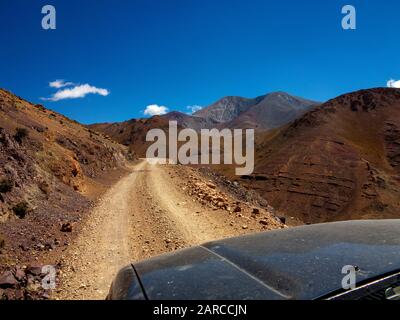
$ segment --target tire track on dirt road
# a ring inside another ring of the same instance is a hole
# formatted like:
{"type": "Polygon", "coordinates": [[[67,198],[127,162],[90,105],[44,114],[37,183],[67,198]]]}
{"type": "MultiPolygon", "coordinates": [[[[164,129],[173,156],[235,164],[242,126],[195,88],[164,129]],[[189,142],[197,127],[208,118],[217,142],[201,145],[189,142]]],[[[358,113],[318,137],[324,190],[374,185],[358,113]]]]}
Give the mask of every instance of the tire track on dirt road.
{"type": "Polygon", "coordinates": [[[234,235],[233,231],[226,227],[226,223],[198,213],[202,210],[201,206],[175,188],[163,168],[143,161],[131,168],[132,172],[118,182],[105,193],[86,220],[81,232],[61,260],[60,286],[54,295],[55,299],[104,299],[107,294],[112,280],[119,269],[133,262],[159,254],[198,244],[203,242],[234,235]]]}

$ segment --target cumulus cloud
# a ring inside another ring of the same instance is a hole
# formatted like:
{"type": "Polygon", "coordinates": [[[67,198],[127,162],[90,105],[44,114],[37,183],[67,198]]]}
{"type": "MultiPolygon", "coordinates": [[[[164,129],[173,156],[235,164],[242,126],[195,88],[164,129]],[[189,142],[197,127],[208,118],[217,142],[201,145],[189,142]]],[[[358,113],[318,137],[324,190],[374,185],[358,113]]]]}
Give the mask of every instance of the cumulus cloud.
{"type": "Polygon", "coordinates": [[[65,82],[65,80],[59,79],[54,81],[53,81],[49,83],[49,85],[50,87],[58,89],[69,86],[73,86],[75,84],[71,82],[65,82]]]}
{"type": "MultiPolygon", "coordinates": [[[[57,101],[67,99],[72,99],[83,98],[89,94],[97,94],[103,96],[108,96],[110,92],[106,89],[98,88],[94,86],[88,85],[90,84],[76,85],[72,84],[72,87],[59,90],[55,93],[49,98],[41,98],[44,100],[53,101],[57,101]]],[[[58,88],[66,87],[67,86],[71,86],[71,84],[67,84],[63,82],[61,83],[55,83],[58,81],[54,81],[52,85],[62,85],[58,88]]]]}
{"type": "Polygon", "coordinates": [[[394,80],[392,79],[387,82],[387,87],[392,88],[400,88],[400,80],[394,80]]]}
{"type": "Polygon", "coordinates": [[[168,108],[164,106],[160,106],[155,104],[151,105],[148,105],[144,111],[144,114],[149,116],[162,115],[166,114],[168,112],[168,108]]]}
{"type": "Polygon", "coordinates": [[[188,106],[186,107],[189,113],[192,114],[202,109],[204,107],[197,105],[191,105],[193,106],[188,106]]]}

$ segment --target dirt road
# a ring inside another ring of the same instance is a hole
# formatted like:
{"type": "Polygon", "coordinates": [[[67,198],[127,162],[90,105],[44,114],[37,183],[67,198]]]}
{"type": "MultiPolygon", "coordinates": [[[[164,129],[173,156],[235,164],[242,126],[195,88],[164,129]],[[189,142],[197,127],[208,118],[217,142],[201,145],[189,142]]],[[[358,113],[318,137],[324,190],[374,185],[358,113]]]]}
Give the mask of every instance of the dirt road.
{"type": "MultiPolygon", "coordinates": [[[[227,237],[256,230],[247,226],[252,224],[247,217],[246,227],[242,227],[242,221],[232,221],[232,216],[225,211],[221,212],[208,208],[183,192],[171,175],[168,166],[157,166],[143,161],[131,168],[132,172],[118,182],[101,198],[86,222],[81,233],[62,259],[62,266],[60,278],[61,282],[54,295],[55,299],[104,299],[107,294],[111,281],[120,268],[134,262],[148,257],[213,240],[227,237]]],[[[254,220],[253,225],[258,225],[254,220]]]]}

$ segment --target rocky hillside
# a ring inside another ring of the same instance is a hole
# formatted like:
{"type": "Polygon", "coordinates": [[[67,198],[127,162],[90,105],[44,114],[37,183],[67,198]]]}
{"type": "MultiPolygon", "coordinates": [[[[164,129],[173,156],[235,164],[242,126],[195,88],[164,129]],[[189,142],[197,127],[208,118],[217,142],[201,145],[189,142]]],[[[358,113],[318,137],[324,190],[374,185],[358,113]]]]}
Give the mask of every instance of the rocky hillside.
{"type": "Polygon", "coordinates": [[[163,130],[164,132],[168,132],[169,124],[169,120],[162,116],[155,116],[148,119],[133,119],[128,121],[116,123],[106,123],[90,125],[89,128],[97,132],[100,132],[120,143],[126,146],[139,157],[145,157],[146,151],[151,142],[147,143],[146,140],[146,135],[148,131],[155,128],[163,130]]]}
{"type": "Polygon", "coordinates": [[[330,101],[314,109],[284,128],[257,136],[256,166],[254,175],[240,179],[249,187],[256,189],[267,199],[274,208],[286,215],[307,223],[363,218],[399,218],[400,206],[400,89],[378,89],[364,90],[344,95],[330,101]]]}
{"type": "Polygon", "coordinates": [[[40,105],[34,105],[4,90],[0,90],[0,271],[5,264],[16,264],[38,260],[42,253],[53,251],[67,244],[72,225],[81,219],[89,203],[89,199],[104,173],[117,171],[124,167],[128,153],[126,148],[75,122],[40,105]]]}

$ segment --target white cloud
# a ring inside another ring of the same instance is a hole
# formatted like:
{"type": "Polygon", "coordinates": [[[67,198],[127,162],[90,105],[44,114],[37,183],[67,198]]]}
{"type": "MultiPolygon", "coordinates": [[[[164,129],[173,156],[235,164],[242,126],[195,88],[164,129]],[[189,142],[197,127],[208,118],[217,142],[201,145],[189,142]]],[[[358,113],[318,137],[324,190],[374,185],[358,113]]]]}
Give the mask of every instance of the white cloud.
{"type": "Polygon", "coordinates": [[[55,93],[49,98],[42,98],[43,100],[56,101],[67,99],[71,99],[82,98],[89,94],[97,94],[103,96],[107,96],[110,92],[106,89],[99,88],[92,86],[88,84],[84,84],[82,85],[76,85],[70,88],[59,90],[55,93]]]}
{"type": "Polygon", "coordinates": [[[64,80],[60,79],[53,81],[49,83],[49,85],[50,87],[58,89],[63,87],[72,86],[75,84],[71,82],[65,82],[64,80]]]}
{"type": "Polygon", "coordinates": [[[387,87],[392,88],[400,88],[400,80],[394,80],[392,79],[387,82],[387,87]]]}
{"type": "Polygon", "coordinates": [[[164,106],[160,106],[155,104],[151,105],[148,105],[144,111],[144,114],[149,116],[162,115],[166,114],[168,112],[168,108],[164,106]]]}
{"type": "Polygon", "coordinates": [[[193,106],[188,106],[186,107],[189,111],[190,114],[192,114],[202,109],[204,107],[197,105],[191,105],[193,106]]]}

